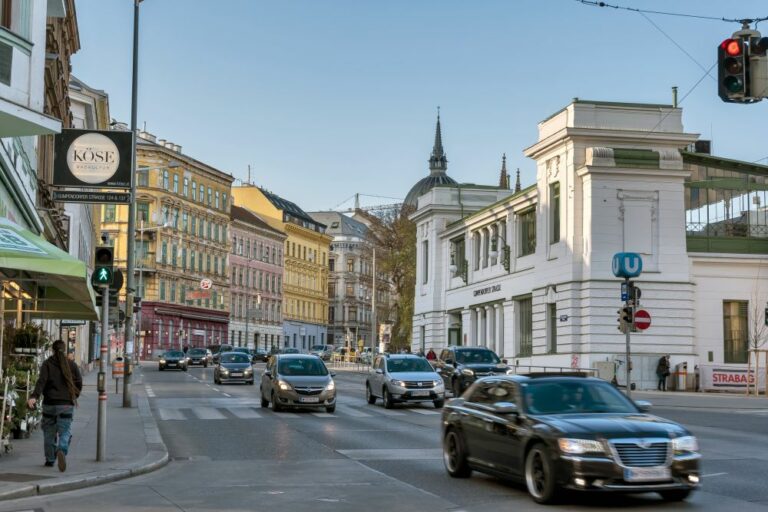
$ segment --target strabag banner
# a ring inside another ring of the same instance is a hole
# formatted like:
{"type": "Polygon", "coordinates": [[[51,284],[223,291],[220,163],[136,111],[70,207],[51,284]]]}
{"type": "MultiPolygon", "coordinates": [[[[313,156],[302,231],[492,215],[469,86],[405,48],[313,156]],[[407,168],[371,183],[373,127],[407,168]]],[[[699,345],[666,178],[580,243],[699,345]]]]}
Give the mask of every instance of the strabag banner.
{"type": "Polygon", "coordinates": [[[129,131],[108,131],[69,129],[63,129],[61,133],[55,136],[54,176],[53,185],[59,187],[97,188],[102,189],[116,188],[127,189],[131,187],[131,175],[133,140],[133,133],[129,131]]]}
{"type": "Polygon", "coordinates": [[[700,386],[703,391],[722,391],[742,393],[746,393],[747,382],[753,390],[756,378],[760,391],[766,390],[766,381],[765,368],[761,367],[757,375],[754,366],[748,373],[746,365],[712,364],[699,364],[700,380],[700,386]]]}

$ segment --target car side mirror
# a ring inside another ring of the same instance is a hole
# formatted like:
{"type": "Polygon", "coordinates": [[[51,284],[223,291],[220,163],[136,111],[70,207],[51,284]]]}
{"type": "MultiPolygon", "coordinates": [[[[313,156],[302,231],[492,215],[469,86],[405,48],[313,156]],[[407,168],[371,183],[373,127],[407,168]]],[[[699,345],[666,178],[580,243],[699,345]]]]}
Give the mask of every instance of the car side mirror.
{"type": "Polygon", "coordinates": [[[434,368],[435,373],[441,374],[442,373],[442,369],[440,368],[434,368]]]}
{"type": "Polygon", "coordinates": [[[508,364],[508,360],[506,359],[502,359],[502,363],[506,365],[508,364]]]}
{"type": "Polygon", "coordinates": [[[516,404],[509,402],[498,402],[493,405],[494,413],[505,415],[510,414],[518,414],[519,412],[518,406],[516,404]]]}
{"type": "Polygon", "coordinates": [[[331,372],[330,375],[333,379],[336,375],[336,373],[335,372],[331,372]]]}
{"type": "Polygon", "coordinates": [[[265,376],[270,377],[272,376],[272,372],[269,370],[265,370],[264,373],[265,376]]]}
{"type": "Polygon", "coordinates": [[[383,370],[380,368],[379,368],[375,370],[375,373],[378,374],[383,374],[383,370]]]}
{"type": "Polygon", "coordinates": [[[640,412],[648,412],[651,410],[652,406],[651,402],[643,400],[638,400],[634,402],[636,406],[640,412]]]}

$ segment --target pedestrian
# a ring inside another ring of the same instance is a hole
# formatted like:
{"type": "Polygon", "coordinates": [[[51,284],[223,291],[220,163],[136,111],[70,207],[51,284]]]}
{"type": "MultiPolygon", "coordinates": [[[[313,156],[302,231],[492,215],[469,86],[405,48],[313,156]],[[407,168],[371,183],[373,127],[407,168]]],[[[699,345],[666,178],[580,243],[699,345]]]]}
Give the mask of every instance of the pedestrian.
{"type": "Polygon", "coordinates": [[[658,382],[657,389],[661,391],[666,391],[666,382],[667,378],[670,374],[670,355],[668,354],[660,358],[657,365],[656,372],[658,378],[658,382]]]}
{"type": "Polygon", "coordinates": [[[426,356],[427,360],[435,360],[436,358],[436,354],[433,349],[430,348],[426,356]]]}
{"type": "Polygon", "coordinates": [[[65,343],[61,340],[57,340],[52,344],[53,353],[41,366],[39,377],[28,402],[29,409],[34,409],[38,400],[43,397],[42,416],[42,426],[44,437],[44,444],[45,466],[52,467],[56,461],[60,471],[65,471],[67,465],[66,458],[71,438],[71,427],[75,405],[82,389],[82,377],[76,364],[67,358],[65,343]]]}

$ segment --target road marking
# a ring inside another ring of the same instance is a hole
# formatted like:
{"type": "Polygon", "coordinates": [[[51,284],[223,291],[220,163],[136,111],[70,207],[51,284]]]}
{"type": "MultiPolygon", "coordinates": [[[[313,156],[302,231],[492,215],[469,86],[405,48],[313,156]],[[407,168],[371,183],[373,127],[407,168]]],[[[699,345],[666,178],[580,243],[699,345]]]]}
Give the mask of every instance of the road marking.
{"type": "Polygon", "coordinates": [[[337,416],[334,414],[325,412],[316,412],[311,414],[315,415],[314,416],[322,418],[334,418],[337,416]]]}
{"type": "Polygon", "coordinates": [[[217,392],[220,390],[217,388],[211,388],[212,390],[217,392]]]}
{"type": "Polygon", "coordinates": [[[146,392],[148,397],[152,398],[156,397],[155,393],[149,385],[147,385],[145,386],[145,390],[146,392]]]}
{"type": "Polygon", "coordinates": [[[372,417],[372,415],[358,410],[352,407],[345,405],[337,405],[337,408],[346,415],[354,417],[372,417]]]}
{"type": "Polygon", "coordinates": [[[284,412],[278,412],[280,413],[275,413],[275,416],[280,418],[293,419],[300,418],[301,416],[300,415],[296,413],[284,412]]]}
{"type": "Polygon", "coordinates": [[[250,407],[228,407],[227,410],[237,417],[243,419],[253,419],[259,418],[263,417],[250,407]]]}
{"type": "Polygon", "coordinates": [[[420,414],[425,415],[437,415],[441,414],[441,412],[436,410],[422,409],[415,408],[413,409],[408,409],[409,411],[420,414]]]}
{"type": "Polygon", "coordinates": [[[388,409],[384,409],[371,407],[369,410],[374,411],[379,414],[385,415],[388,416],[404,416],[406,413],[398,411],[388,409]]]}
{"type": "Polygon", "coordinates": [[[701,475],[701,478],[705,478],[710,477],[720,476],[728,474],[727,472],[719,472],[721,473],[717,473],[701,475]]]}
{"type": "Polygon", "coordinates": [[[227,397],[231,397],[232,395],[226,393],[222,393],[223,395],[227,397]]]}
{"type": "Polygon", "coordinates": [[[198,419],[204,420],[219,419],[226,419],[225,415],[218,411],[217,409],[208,407],[196,407],[192,409],[192,410],[195,415],[198,419]]]}
{"type": "Polygon", "coordinates": [[[354,460],[437,460],[442,458],[442,449],[424,449],[420,448],[414,449],[389,449],[363,449],[337,450],[338,453],[354,460]]]}
{"type": "Polygon", "coordinates": [[[180,409],[158,409],[158,414],[163,421],[170,420],[185,420],[186,418],[183,413],[180,409]]]}

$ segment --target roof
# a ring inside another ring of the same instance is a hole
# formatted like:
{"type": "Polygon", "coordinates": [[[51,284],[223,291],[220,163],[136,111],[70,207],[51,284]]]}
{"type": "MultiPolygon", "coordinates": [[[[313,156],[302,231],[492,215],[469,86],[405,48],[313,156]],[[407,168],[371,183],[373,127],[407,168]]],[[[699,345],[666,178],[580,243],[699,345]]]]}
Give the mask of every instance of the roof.
{"type": "Polygon", "coordinates": [[[457,185],[458,183],[452,178],[446,174],[433,174],[425,177],[418,181],[410,190],[404,200],[404,205],[417,206],[418,198],[423,195],[436,186],[447,185],[457,185]]]}
{"type": "Polygon", "coordinates": [[[288,214],[292,217],[312,224],[320,228],[324,228],[327,226],[316,221],[307,213],[294,203],[279,196],[263,188],[259,187],[259,189],[274,207],[288,214]]]}
{"type": "Polygon", "coordinates": [[[712,167],[721,168],[738,172],[744,172],[752,174],[763,175],[768,174],[768,166],[758,164],[751,162],[740,161],[711,155],[710,154],[681,151],[684,163],[689,164],[694,164],[712,167]]]}
{"type": "Polygon", "coordinates": [[[232,204],[230,215],[232,221],[240,221],[277,234],[284,235],[286,234],[272,227],[253,212],[245,208],[232,204]]]}
{"type": "Polygon", "coordinates": [[[344,236],[354,236],[362,238],[366,237],[368,229],[365,224],[339,212],[328,211],[326,212],[310,212],[309,215],[316,221],[328,226],[326,233],[335,236],[339,235],[344,236]]]}

